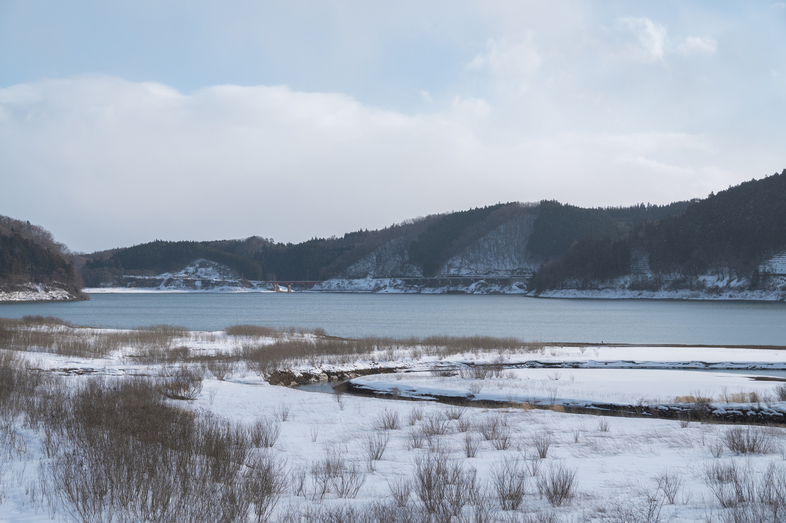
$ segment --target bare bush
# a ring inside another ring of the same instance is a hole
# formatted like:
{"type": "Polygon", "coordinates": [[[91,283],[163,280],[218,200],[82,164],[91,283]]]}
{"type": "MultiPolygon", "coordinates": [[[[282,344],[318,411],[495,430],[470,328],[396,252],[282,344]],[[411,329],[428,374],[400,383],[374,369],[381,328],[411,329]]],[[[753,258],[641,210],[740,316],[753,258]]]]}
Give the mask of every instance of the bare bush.
{"type": "Polygon", "coordinates": [[[249,520],[266,521],[284,489],[283,465],[271,455],[253,456],[248,429],[213,415],[199,414],[170,406],[160,398],[154,380],[128,379],[105,381],[93,379],[73,393],[59,399],[67,408],[55,416],[66,416],[47,432],[56,431],[57,444],[46,444],[50,458],[42,469],[43,491],[51,506],[69,518],[79,521],[155,521],[164,523],[184,521],[216,521],[239,522],[249,520]]]}
{"type": "Polygon", "coordinates": [[[675,504],[678,495],[684,485],[684,481],[678,473],[669,471],[665,471],[656,477],[655,480],[657,483],[657,489],[662,492],[669,504],[675,504]]]}
{"type": "Polygon", "coordinates": [[[423,458],[419,457],[415,461],[415,473],[414,490],[422,503],[427,513],[439,515],[456,516],[460,515],[462,510],[470,501],[477,490],[476,473],[474,469],[465,470],[461,464],[450,462],[446,454],[430,454],[423,458]]]}
{"type": "Polygon", "coordinates": [[[337,451],[327,451],[325,458],[312,464],[311,472],[315,486],[313,497],[320,500],[330,493],[334,494],[339,498],[355,498],[366,479],[364,474],[355,463],[347,464],[346,460],[337,451]]]}
{"type": "Polygon", "coordinates": [[[562,463],[558,465],[552,465],[545,473],[541,474],[537,481],[538,490],[543,497],[544,495],[553,506],[561,506],[570,501],[574,496],[576,487],[575,482],[576,470],[570,469],[562,463]]]}
{"type": "Polygon", "coordinates": [[[716,498],[722,508],[729,508],[745,502],[751,498],[750,485],[747,480],[750,470],[744,471],[738,467],[734,461],[726,463],[714,463],[708,466],[705,470],[705,483],[716,498]]]}
{"type": "Polygon", "coordinates": [[[483,389],[483,385],[479,382],[475,381],[477,382],[473,382],[468,385],[468,391],[470,395],[471,396],[475,396],[479,394],[483,389]]]}
{"type": "Polygon", "coordinates": [[[496,439],[491,440],[492,445],[496,450],[503,451],[509,449],[512,443],[512,440],[506,428],[496,439]]]}
{"type": "Polygon", "coordinates": [[[464,448],[465,454],[467,458],[475,458],[480,447],[480,440],[474,436],[470,433],[466,433],[464,440],[464,448]]]}
{"type": "Polygon", "coordinates": [[[514,461],[507,461],[503,464],[492,469],[492,483],[498,499],[503,510],[517,510],[520,506],[526,494],[526,484],[528,477],[528,473],[518,460],[514,461]]]}
{"type": "Polygon", "coordinates": [[[376,427],[383,430],[395,430],[400,428],[400,422],[399,415],[397,411],[390,411],[386,409],[377,416],[376,427]]]}
{"type": "Polygon", "coordinates": [[[466,411],[467,409],[463,407],[451,407],[445,411],[445,417],[449,420],[459,420],[466,411]]]}
{"type": "Polygon", "coordinates": [[[553,440],[550,434],[546,432],[541,433],[532,437],[532,444],[535,449],[537,454],[540,459],[546,459],[548,452],[553,440]]]}
{"type": "Polygon", "coordinates": [[[462,379],[472,379],[481,380],[485,379],[490,376],[490,371],[485,365],[474,365],[463,367],[459,369],[459,374],[462,379]]]}
{"type": "Polygon", "coordinates": [[[429,371],[432,376],[438,377],[449,378],[454,376],[455,372],[452,368],[448,368],[440,366],[434,366],[429,371]]]}
{"type": "Polygon", "coordinates": [[[159,389],[163,395],[171,399],[184,400],[194,400],[198,397],[202,390],[202,383],[204,376],[201,369],[183,364],[173,369],[164,367],[161,373],[161,380],[159,389]]]}
{"type": "Polygon", "coordinates": [[[609,432],[610,428],[610,426],[608,420],[604,417],[603,417],[599,420],[598,425],[598,430],[601,432],[609,432]]]}
{"type": "Polygon", "coordinates": [[[786,384],[780,384],[775,387],[775,395],[779,402],[780,401],[786,401],[786,384]]]}
{"type": "Polygon", "coordinates": [[[408,447],[410,450],[414,449],[418,449],[422,448],[425,440],[425,437],[421,431],[414,429],[408,433],[408,447]]]}
{"type": "Polygon", "coordinates": [[[280,435],[281,430],[281,426],[279,422],[271,420],[265,417],[263,417],[256,420],[249,430],[250,438],[254,447],[259,447],[270,448],[274,446],[280,435]]]}
{"type": "Polygon", "coordinates": [[[204,359],[201,364],[207,369],[214,378],[220,381],[224,381],[232,376],[235,371],[235,363],[219,356],[204,359]]]}
{"type": "Polygon", "coordinates": [[[487,440],[494,440],[499,438],[502,434],[506,432],[506,428],[502,420],[497,416],[492,416],[479,423],[476,427],[477,431],[487,440]]]}
{"type": "Polygon", "coordinates": [[[401,507],[407,506],[412,487],[412,482],[408,479],[402,479],[389,479],[388,484],[390,492],[396,506],[401,507]]]}
{"type": "Polygon", "coordinates": [[[724,451],[725,447],[724,442],[720,439],[715,439],[709,443],[709,449],[711,453],[714,458],[720,458],[724,451]]]}
{"type": "Polygon", "coordinates": [[[463,433],[468,431],[471,427],[471,423],[469,419],[466,418],[458,420],[457,427],[458,431],[463,433]]]}
{"type": "Polygon", "coordinates": [[[415,425],[419,421],[423,419],[424,412],[422,407],[415,407],[409,411],[408,420],[410,426],[415,425]]]}
{"type": "Polygon", "coordinates": [[[748,427],[734,427],[727,429],[724,435],[724,443],[729,450],[738,454],[764,454],[772,452],[772,439],[769,433],[758,428],[748,427]]]}
{"type": "Polygon", "coordinates": [[[782,521],[786,510],[786,470],[781,466],[771,464],[763,474],[757,475],[750,465],[740,466],[732,462],[727,464],[714,464],[705,470],[705,483],[715,496],[719,504],[725,510],[721,515],[721,523],[745,523],[782,521]]]}
{"type": "Polygon", "coordinates": [[[663,498],[658,495],[658,490],[654,493],[645,493],[644,499],[636,499],[613,503],[606,511],[602,520],[608,523],[660,523],[671,519],[663,517],[663,508],[664,502],[663,498]]]}
{"type": "Polygon", "coordinates": [[[526,466],[529,473],[531,477],[537,477],[540,475],[540,471],[542,462],[538,459],[528,459],[526,462],[526,466]]]}
{"type": "Polygon", "coordinates": [[[275,507],[281,496],[286,490],[286,476],[283,463],[277,461],[270,455],[266,453],[253,459],[247,464],[248,470],[244,477],[244,493],[251,505],[255,523],[268,522],[275,507]]]}
{"type": "Polygon", "coordinates": [[[449,424],[447,420],[438,414],[436,414],[427,418],[421,427],[423,434],[427,437],[442,435],[446,434],[449,429],[449,424]]]}
{"type": "MultiPolygon", "coordinates": [[[[558,514],[552,511],[548,511],[535,514],[527,514],[522,516],[522,518],[517,520],[517,523],[559,523],[562,521],[558,514]]],[[[631,522],[625,522],[628,523],[633,523],[631,522]]]]}
{"type": "Polygon", "coordinates": [[[364,443],[363,450],[369,462],[369,468],[373,470],[373,468],[371,463],[382,459],[390,437],[389,433],[385,432],[376,432],[378,433],[367,435],[364,439],[364,443]]]}
{"type": "Polygon", "coordinates": [[[276,417],[282,422],[287,422],[291,417],[291,405],[287,404],[279,404],[274,410],[276,417]]]}

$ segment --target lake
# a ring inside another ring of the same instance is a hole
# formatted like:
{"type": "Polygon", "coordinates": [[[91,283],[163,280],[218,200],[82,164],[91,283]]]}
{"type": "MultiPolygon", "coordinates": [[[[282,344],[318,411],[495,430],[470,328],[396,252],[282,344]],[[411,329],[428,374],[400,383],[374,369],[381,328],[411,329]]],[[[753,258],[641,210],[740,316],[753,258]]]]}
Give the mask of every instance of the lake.
{"type": "Polygon", "coordinates": [[[112,328],[130,328],[160,324],[178,325],[193,330],[220,330],[233,324],[251,324],[280,327],[289,326],[309,328],[322,327],[331,335],[347,337],[372,335],[398,337],[440,335],[464,336],[477,334],[503,337],[512,336],[528,341],[657,344],[757,345],[786,345],[786,304],[778,302],[548,299],[498,295],[406,295],[300,293],[150,293],[146,294],[95,294],[85,302],[0,304],[0,317],[19,318],[25,315],[55,316],[79,325],[112,328]]]}

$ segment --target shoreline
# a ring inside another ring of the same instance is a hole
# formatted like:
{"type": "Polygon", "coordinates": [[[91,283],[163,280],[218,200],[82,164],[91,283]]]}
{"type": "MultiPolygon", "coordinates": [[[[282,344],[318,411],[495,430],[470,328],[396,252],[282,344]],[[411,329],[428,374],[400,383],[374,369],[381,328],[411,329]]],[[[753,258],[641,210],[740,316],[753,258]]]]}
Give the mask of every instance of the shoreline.
{"type": "MultiPolygon", "coordinates": [[[[394,289],[386,288],[382,290],[318,289],[294,290],[290,293],[261,289],[242,289],[228,288],[204,290],[190,289],[178,289],[106,287],[104,288],[85,288],[80,291],[88,295],[93,294],[262,294],[266,293],[275,294],[311,293],[316,294],[374,294],[378,295],[399,294],[443,295],[453,294],[482,296],[486,295],[520,297],[540,299],[571,300],[602,300],[606,301],[619,300],[674,301],[751,302],[786,302],[786,293],[775,293],[756,291],[721,294],[687,290],[683,291],[663,291],[655,292],[596,290],[581,291],[573,290],[550,291],[538,294],[527,292],[475,292],[450,288],[416,289],[394,289]]],[[[29,300],[33,301],[53,301],[51,300],[29,300]]],[[[0,303],[10,302],[5,301],[0,299],[0,303]]],[[[63,301],[78,301],[76,300],[59,300],[63,301]]]]}

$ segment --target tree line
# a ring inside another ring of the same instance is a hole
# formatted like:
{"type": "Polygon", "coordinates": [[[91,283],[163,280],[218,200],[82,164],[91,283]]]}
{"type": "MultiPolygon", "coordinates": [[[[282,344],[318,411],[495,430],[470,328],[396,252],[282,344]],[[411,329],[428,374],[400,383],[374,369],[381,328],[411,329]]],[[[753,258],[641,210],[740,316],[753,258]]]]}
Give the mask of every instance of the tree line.
{"type": "MultiPolygon", "coordinates": [[[[746,277],[756,280],[759,276],[759,267],[763,262],[786,249],[786,169],[782,173],[743,183],[708,197],[663,207],[675,210],[685,207],[683,212],[662,215],[658,220],[638,223],[617,240],[610,235],[589,234],[580,241],[575,242],[556,259],[542,265],[529,282],[535,291],[585,285],[629,274],[632,252],[637,251],[648,257],[650,268],[655,274],[676,273],[693,276],[717,269],[732,270],[737,277],[746,277]]],[[[605,210],[609,216],[630,211],[605,210]]]]}

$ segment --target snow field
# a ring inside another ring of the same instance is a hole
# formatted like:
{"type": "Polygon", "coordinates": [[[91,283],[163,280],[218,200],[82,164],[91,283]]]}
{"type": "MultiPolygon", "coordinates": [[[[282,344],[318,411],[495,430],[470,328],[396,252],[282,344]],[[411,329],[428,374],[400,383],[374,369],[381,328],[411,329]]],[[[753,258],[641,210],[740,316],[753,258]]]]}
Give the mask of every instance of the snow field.
{"type": "MultiPolygon", "coordinates": [[[[272,446],[259,443],[252,454],[276,460],[286,484],[269,521],[429,521],[533,521],[728,521],[739,515],[761,515],[748,521],[775,521],[770,510],[786,498],[786,432],[780,427],[731,426],[650,419],[590,416],[527,408],[483,409],[448,406],[431,401],[390,400],[272,386],[242,361],[233,361],[226,372],[198,363],[200,356],[232,355],[248,343],[273,345],[277,339],[216,333],[177,334],[168,344],[172,351],[186,346],[193,363],[172,363],[161,348],[140,359],[137,345],[123,346],[98,358],[51,354],[45,351],[16,353],[33,367],[62,375],[63,384],[75,388],[95,376],[112,381],[134,376],[173,377],[180,366],[191,368],[199,382],[190,401],[166,399],[166,405],[201,415],[212,414],[250,432],[260,422],[272,446]],[[775,491],[765,491],[763,485],[774,485],[775,491]],[[759,446],[749,453],[751,442],[759,446]]],[[[621,347],[549,347],[541,350],[442,352],[426,347],[388,349],[360,355],[303,358],[288,365],[296,373],[357,370],[387,361],[411,372],[354,378],[419,388],[465,391],[473,381],[484,383],[485,391],[507,398],[510,393],[557,386],[568,395],[590,400],[594,394],[633,397],[646,391],[672,398],[684,392],[721,390],[710,386],[717,373],[667,370],[674,363],[713,362],[735,368],[776,366],[783,361],[782,351],[731,349],[621,347]],[[586,365],[660,364],[663,369],[504,369],[500,377],[474,380],[443,376],[439,369],[460,364],[512,364],[534,359],[543,362],[580,362],[586,365]],[[531,389],[522,388],[527,380],[537,384],[531,389]]],[[[47,432],[25,423],[23,416],[2,415],[0,426],[0,522],[87,521],[67,511],[67,504],[47,501],[41,480],[49,462],[47,432]]],[[[775,387],[771,382],[743,382],[743,375],[733,374],[721,378],[727,388],[775,387]]],[[[313,335],[281,334],[280,339],[314,339],[313,335]]],[[[253,521],[252,515],[232,520],[253,521]]]]}
{"type": "Polygon", "coordinates": [[[443,377],[428,371],[401,374],[368,376],[358,378],[352,381],[387,393],[397,388],[403,395],[415,397],[428,395],[461,397],[468,396],[479,400],[539,403],[594,402],[647,405],[690,402],[681,398],[707,398],[711,401],[730,403],[750,403],[749,397],[772,399],[777,382],[753,380],[750,375],[707,371],[635,369],[510,369],[503,371],[498,378],[477,379],[472,377],[473,369],[462,370],[452,377],[443,377]]]}

